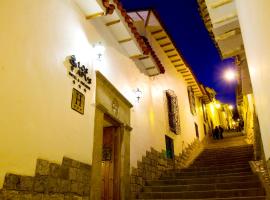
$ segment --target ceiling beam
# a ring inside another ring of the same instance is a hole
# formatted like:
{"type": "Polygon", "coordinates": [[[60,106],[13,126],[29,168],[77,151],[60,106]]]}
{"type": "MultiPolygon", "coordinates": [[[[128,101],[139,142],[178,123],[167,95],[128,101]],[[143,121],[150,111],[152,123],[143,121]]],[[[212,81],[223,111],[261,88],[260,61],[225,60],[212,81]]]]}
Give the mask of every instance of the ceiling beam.
{"type": "Polygon", "coordinates": [[[156,38],[157,41],[163,40],[169,38],[167,36],[163,36],[163,37],[156,38]]]}
{"type": "Polygon", "coordinates": [[[174,51],[175,51],[174,47],[173,49],[166,50],[163,52],[168,53],[174,51]]]}
{"type": "Polygon", "coordinates": [[[98,17],[103,16],[106,14],[103,12],[99,12],[86,16],[86,19],[88,20],[98,17]]]}
{"type": "Polygon", "coordinates": [[[128,42],[132,40],[132,38],[126,38],[128,39],[124,39],[117,42],[122,43],[128,42]]]}
{"type": "Polygon", "coordinates": [[[152,35],[154,35],[162,32],[164,30],[161,29],[156,31],[151,32],[152,35]]]}
{"type": "Polygon", "coordinates": [[[167,42],[169,43],[162,44],[159,46],[163,47],[168,46],[172,44],[171,42],[167,42]]]}
{"type": "Polygon", "coordinates": [[[116,20],[106,23],[106,26],[110,26],[115,24],[120,23],[120,20],[116,20]]]}

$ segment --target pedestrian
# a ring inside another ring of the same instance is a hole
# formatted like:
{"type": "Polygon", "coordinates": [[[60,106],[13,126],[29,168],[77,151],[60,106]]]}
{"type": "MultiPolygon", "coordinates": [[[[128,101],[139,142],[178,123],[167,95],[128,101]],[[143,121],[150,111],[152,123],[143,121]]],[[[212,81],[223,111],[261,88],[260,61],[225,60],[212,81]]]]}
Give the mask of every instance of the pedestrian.
{"type": "Polygon", "coordinates": [[[214,134],[212,135],[214,135],[214,139],[218,140],[219,138],[219,128],[216,126],[214,130],[214,134]]]}
{"type": "Polygon", "coordinates": [[[223,132],[224,130],[220,125],[218,129],[219,129],[219,138],[222,139],[223,139],[223,132]]]}

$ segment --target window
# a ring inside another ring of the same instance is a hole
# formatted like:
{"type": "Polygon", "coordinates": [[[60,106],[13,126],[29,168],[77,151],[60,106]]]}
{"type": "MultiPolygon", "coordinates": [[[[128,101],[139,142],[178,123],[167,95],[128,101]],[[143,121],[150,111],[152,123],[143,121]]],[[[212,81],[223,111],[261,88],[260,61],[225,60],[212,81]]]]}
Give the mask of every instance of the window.
{"type": "Polygon", "coordinates": [[[166,157],[170,159],[173,159],[174,157],[174,146],[173,139],[165,135],[166,149],[166,157]]]}
{"type": "Polygon", "coordinates": [[[195,97],[192,87],[189,86],[187,89],[188,91],[189,102],[190,106],[190,110],[193,115],[197,114],[196,113],[196,110],[195,97]]]}
{"type": "Polygon", "coordinates": [[[196,137],[199,138],[199,132],[197,123],[194,123],[195,125],[196,137]]]}
{"type": "Polygon", "coordinates": [[[168,114],[169,126],[170,130],[176,134],[179,134],[180,132],[179,112],[178,106],[178,102],[177,97],[173,91],[171,90],[166,90],[167,104],[168,110],[168,114]]]}

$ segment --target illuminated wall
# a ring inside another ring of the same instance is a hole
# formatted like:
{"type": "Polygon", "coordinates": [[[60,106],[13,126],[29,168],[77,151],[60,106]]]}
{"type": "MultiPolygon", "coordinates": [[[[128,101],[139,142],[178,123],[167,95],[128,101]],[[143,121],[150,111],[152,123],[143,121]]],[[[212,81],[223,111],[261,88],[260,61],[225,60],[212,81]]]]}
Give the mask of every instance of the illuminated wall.
{"type": "Polygon", "coordinates": [[[131,123],[133,130],[131,134],[131,166],[135,166],[138,160],[152,147],[158,150],[165,149],[165,133],[175,139],[175,154],[181,153],[182,149],[196,138],[194,120],[199,124],[200,139],[203,139],[203,127],[200,120],[202,116],[199,103],[197,103],[197,115],[193,116],[190,111],[186,84],[181,76],[169,62],[154,43],[155,48],[166,68],[166,73],[152,79],[141,73],[135,64],[126,54],[113,37],[99,20],[87,21],[82,13],[72,0],[48,0],[44,1],[28,0],[17,1],[13,0],[2,0],[0,8],[0,20],[1,28],[0,35],[1,53],[0,68],[1,101],[0,108],[1,112],[0,119],[1,134],[0,159],[0,187],[7,172],[25,175],[33,175],[37,158],[41,158],[55,162],[60,163],[64,155],[77,160],[91,164],[92,160],[93,132],[94,120],[95,86],[93,82],[91,91],[86,94],[85,114],[81,115],[70,108],[73,84],[67,70],[69,66],[66,57],[75,54],[80,62],[88,66],[90,75],[94,78],[94,70],[99,69],[134,106],[131,112],[131,123]],[[169,132],[164,91],[168,89],[174,90],[178,97],[181,123],[181,135],[175,135],[169,132]],[[100,40],[105,44],[106,50],[103,62],[93,62],[93,54],[92,45],[100,40]],[[135,102],[134,91],[138,87],[142,92],[142,97],[139,103],[135,102]]]}
{"type": "Polygon", "coordinates": [[[270,26],[269,22],[270,14],[270,1],[266,0],[260,0],[256,1],[252,0],[236,0],[239,21],[244,42],[245,49],[251,80],[252,85],[254,93],[254,97],[256,104],[256,111],[259,120],[261,133],[265,154],[267,160],[270,156],[270,136],[269,132],[270,128],[269,117],[270,109],[269,105],[270,99],[269,86],[270,72],[269,74],[270,58],[269,59],[270,52],[270,36],[270,26]]]}

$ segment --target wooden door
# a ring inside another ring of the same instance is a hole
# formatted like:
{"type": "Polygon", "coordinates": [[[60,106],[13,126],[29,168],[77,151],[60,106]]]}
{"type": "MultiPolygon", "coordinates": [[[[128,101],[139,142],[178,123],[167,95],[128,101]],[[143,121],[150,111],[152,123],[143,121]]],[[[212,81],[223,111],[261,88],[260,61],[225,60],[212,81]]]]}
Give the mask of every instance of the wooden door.
{"type": "Polygon", "coordinates": [[[102,170],[102,200],[119,200],[119,169],[120,165],[118,164],[119,162],[119,152],[120,154],[119,147],[119,138],[117,132],[117,128],[112,126],[113,127],[105,127],[103,130],[103,149],[102,170]]]}

